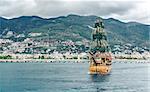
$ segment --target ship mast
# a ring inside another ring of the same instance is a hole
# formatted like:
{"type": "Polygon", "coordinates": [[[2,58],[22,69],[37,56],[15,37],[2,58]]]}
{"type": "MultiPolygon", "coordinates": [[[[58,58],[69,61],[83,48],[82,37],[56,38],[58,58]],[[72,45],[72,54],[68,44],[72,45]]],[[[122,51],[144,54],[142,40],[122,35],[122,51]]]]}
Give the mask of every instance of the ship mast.
{"type": "Polygon", "coordinates": [[[98,18],[95,23],[93,32],[92,33],[92,39],[91,52],[94,54],[98,51],[102,53],[105,52],[109,52],[109,47],[107,41],[106,32],[104,30],[104,25],[101,18],[98,18]]]}

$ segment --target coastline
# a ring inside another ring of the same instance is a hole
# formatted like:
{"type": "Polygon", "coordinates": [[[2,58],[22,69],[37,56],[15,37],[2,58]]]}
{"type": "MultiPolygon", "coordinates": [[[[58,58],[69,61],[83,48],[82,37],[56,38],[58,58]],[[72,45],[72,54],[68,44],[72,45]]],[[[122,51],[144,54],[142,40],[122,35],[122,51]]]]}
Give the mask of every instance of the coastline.
{"type": "Polygon", "coordinates": [[[11,62],[14,63],[12,62],[16,63],[14,62],[18,63],[16,62],[20,63],[18,62],[22,63],[33,62],[46,62],[44,63],[51,62],[62,62],[60,61],[69,62],[88,62],[88,60],[86,59],[79,59],[81,60],[77,59],[0,59],[0,63],[5,62],[3,63],[7,62],[11,62]]]}
{"type": "MultiPolygon", "coordinates": [[[[31,62],[32,63],[33,62],[34,63],[38,62],[36,63],[40,62],[43,63],[41,62],[45,63],[52,62],[50,63],[55,62],[73,62],[77,63],[82,62],[89,62],[89,60],[87,59],[0,59],[0,63],[27,63],[31,62]]],[[[124,63],[131,62],[136,62],[141,63],[139,62],[143,63],[141,62],[146,63],[150,63],[149,60],[150,59],[114,59],[113,58],[112,63],[121,62],[126,62],[124,63]]]]}

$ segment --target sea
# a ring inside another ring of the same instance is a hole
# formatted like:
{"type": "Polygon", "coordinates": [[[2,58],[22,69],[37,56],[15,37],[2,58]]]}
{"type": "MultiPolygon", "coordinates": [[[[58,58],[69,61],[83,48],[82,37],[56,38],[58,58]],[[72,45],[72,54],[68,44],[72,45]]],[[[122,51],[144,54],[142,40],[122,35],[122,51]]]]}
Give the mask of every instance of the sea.
{"type": "Polygon", "coordinates": [[[59,62],[43,63],[42,62],[36,63],[0,63],[0,92],[150,92],[150,87],[149,82],[150,84],[150,70],[149,72],[150,63],[137,61],[129,61],[125,62],[120,60],[120,61],[113,62],[112,67],[112,71],[107,75],[91,75],[88,73],[89,63],[87,62],[67,62],[63,61],[59,62]]]}

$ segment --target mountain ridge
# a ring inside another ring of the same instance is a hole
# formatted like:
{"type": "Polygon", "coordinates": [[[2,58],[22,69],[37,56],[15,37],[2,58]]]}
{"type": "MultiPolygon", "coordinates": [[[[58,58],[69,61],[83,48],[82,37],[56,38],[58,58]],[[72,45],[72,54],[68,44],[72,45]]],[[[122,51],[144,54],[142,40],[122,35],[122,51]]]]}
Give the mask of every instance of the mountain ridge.
{"type": "MultiPolygon", "coordinates": [[[[43,33],[43,37],[44,36],[48,34],[52,39],[63,40],[72,39],[77,40],[81,40],[85,39],[90,40],[90,37],[92,30],[88,28],[88,24],[89,26],[93,26],[94,23],[97,17],[97,16],[92,15],[88,16],[82,16],[71,14],[71,15],[55,17],[56,18],[44,18],[37,16],[22,16],[17,18],[7,19],[6,19],[2,17],[0,19],[1,26],[0,29],[0,34],[1,34],[0,38],[3,38],[3,34],[4,32],[6,36],[7,31],[12,31],[16,34],[26,33],[24,34],[26,34],[34,32],[36,33],[37,32],[43,33]],[[72,36],[75,35],[77,36],[72,36]],[[5,32],[6,30],[6,34],[5,32]],[[67,33],[67,37],[66,35],[67,33]]],[[[109,19],[103,19],[108,37],[110,44],[125,43],[130,43],[136,45],[148,46],[149,45],[148,40],[149,42],[149,35],[150,29],[149,31],[150,25],[147,25],[136,22],[128,22],[126,23],[116,19],[112,18],[107,18],[109,19]]]]}
{"type": "MultiPolygon", "coordinates": [[[[10,20],[17,19],[24,17],[27,17],[30,18],[28,17],[33,18],[38,18],[46,20],[60,18],[65,18],[69,16],[74,16],[87,17],[98,17],[100,16],[92,15],[87,15],[83,16],[74,14],[70,14],[65,16],[60,16],[47,18],[34,15],[30,16],[20,16],[11,18],[7,18],[0,16],[0,19],[10,20]]],[[[112,17],[108,18],[101,18],[104,20],[115,20],[126,24],[131,23],[140,24],[150,26],[149,24],[146,24],[134,21],[124,22],[118,19],[116,19],[112,17]]]]}

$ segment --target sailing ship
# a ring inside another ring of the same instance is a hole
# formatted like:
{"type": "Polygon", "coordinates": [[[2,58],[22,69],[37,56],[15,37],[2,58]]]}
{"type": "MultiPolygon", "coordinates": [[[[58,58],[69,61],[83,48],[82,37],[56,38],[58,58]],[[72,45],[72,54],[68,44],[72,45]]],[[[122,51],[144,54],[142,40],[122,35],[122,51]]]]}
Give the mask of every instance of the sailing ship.
{"type": "Polygon", "coordinates": [[[92,33],[91,49],[90,50],[89,55],[90,61],[90,65],[89,70],[90,74],[103,74],[101,75],[109,74],[109,73],[111,70],[112,59],[111,54],[111,50],[107,41],[107,38],[106,33],[104,29],[104,25],[102,20],[101,18],[97,18],[97,19],[94,26],[92,33]]]}

